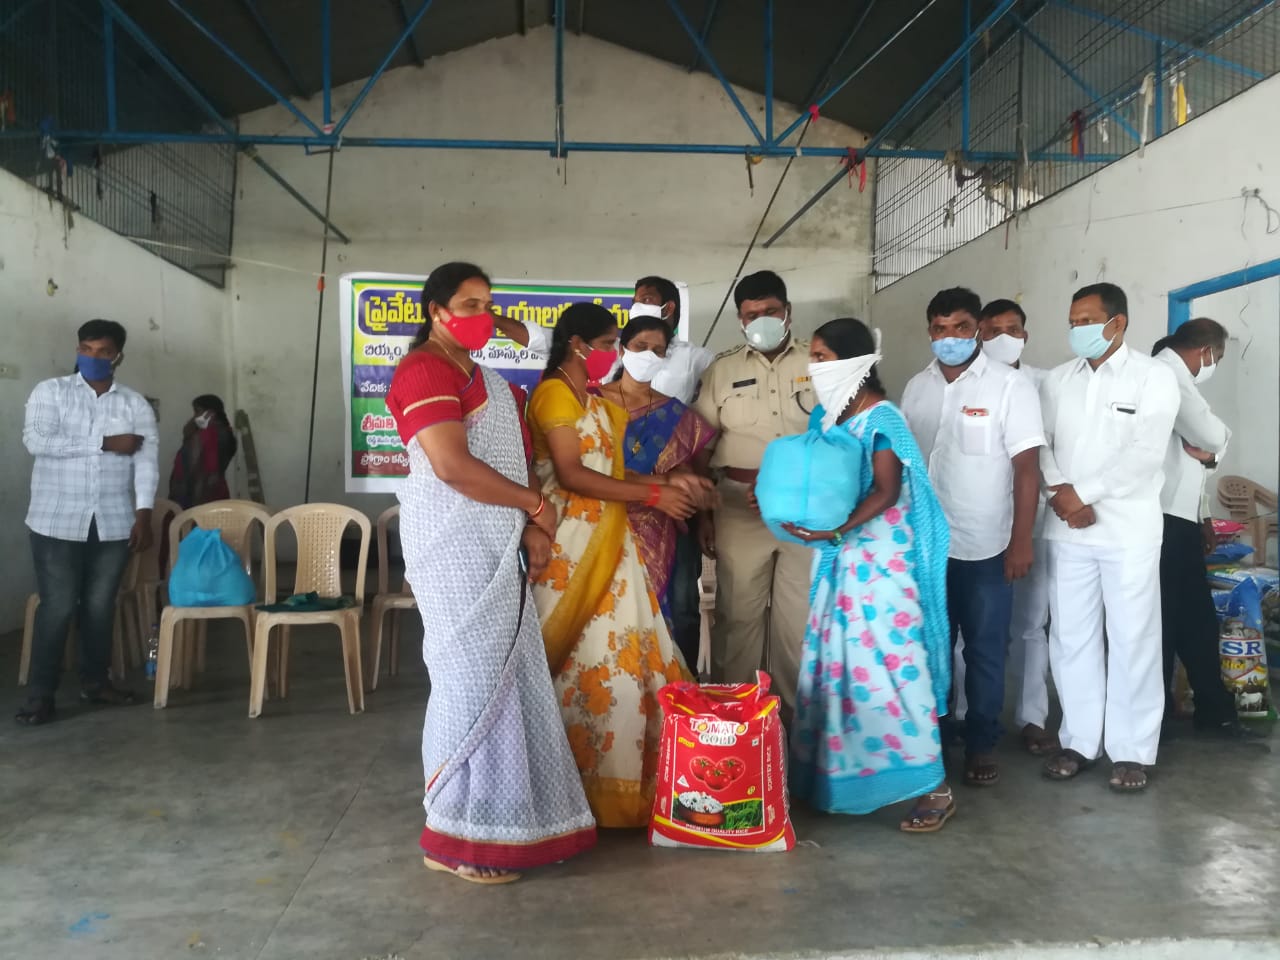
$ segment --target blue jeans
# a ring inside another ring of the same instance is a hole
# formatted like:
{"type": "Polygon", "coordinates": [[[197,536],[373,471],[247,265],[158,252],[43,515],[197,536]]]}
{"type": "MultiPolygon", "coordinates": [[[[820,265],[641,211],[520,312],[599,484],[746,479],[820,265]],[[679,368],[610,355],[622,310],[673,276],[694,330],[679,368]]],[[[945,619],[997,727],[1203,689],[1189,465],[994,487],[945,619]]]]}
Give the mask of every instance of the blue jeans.
{"type": "Polygon", "coordinates": [[[1004,732],[1000,720],[1004,704],[1005,661],[1011,617],[1013,590],[1005,578],[1003,553],[981,561],[949,560],[947,580],[948,603],[953,649],[958,633],[964,637],[965,689],[967,712],[964,726],[966,751],[969,755],[992,752],[1004,732]]]}
{"type": "Polygon", "coordinates": [[[696,676],[701,624],[700,598],[698,592],[698,580],[702,571],[702,552],[694,533],[692,529],[687,533],[678,533],[676,537],[674,563],[667,591],[668,606],[672,622],[673,640],[684,657],[690,672],[696,676]]]}
{"type": "Polygon", "coordinates": [[[60,681],[67,635],[73,620],[78,614],[79,632],[79,670],[82,688],[94,689],[107,683],[112,645],[114,613],[119,586],[129,561],[129,541],[102,542],[98,539],[96,525],[91,525],[89,539],[84,542],[54,539],[32,532],[30,536],[40,602],[35,619],[29,678],[29,695],[32,700],[53,697],[60,681]]]}

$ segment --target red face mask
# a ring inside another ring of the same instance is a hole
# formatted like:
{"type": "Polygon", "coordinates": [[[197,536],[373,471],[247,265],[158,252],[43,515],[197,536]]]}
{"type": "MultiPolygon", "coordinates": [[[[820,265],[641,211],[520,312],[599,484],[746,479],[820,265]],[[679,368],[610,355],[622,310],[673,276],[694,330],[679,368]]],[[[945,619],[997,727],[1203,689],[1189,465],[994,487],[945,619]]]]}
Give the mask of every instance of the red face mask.
{"type": "Polygon", "coordinates": [[[480,350],[492,339],[496,322],[491,312],[485,312],[469,316],[456,316],[442,309],[443,318],[440,322],[461,346],[470,351],[480,350]]]}
{"type": "Polygon", "coordinates": [[[593,349],[584,357],[579,353],[585,364],[587,376],[589,382],[599,383],[611,373],[619,359],[619,354],[612,350],[593,349]]]}

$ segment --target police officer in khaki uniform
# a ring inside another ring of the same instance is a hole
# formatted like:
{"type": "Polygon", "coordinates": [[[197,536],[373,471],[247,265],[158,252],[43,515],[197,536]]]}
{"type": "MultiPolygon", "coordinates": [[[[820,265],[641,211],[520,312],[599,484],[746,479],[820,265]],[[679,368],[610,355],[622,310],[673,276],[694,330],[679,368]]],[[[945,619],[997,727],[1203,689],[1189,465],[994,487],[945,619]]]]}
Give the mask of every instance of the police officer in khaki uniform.
{"type": "Polygon", "coordinates": [[[811,549],[777,540],[762,522],[752,493],[766,445],[777,437],[805,432],[815,401],[808,377],[809,345],[791,336],[790,306],[784,281],[774,272],[762,271],[743,278],[735,288],[734,297],[747,345],[719,356],[704,375],[694,408],[719,431],[710,459],[721,500],[712,517],[700,517],[699,532],[704,552],[718,561],[716,615],[712,635],[713,678],[722,682],[747,682],[761,666],[768,635],[768,661],[774,689],[788,706],[794,706],[800,657],[807,620],[811,549]]]}

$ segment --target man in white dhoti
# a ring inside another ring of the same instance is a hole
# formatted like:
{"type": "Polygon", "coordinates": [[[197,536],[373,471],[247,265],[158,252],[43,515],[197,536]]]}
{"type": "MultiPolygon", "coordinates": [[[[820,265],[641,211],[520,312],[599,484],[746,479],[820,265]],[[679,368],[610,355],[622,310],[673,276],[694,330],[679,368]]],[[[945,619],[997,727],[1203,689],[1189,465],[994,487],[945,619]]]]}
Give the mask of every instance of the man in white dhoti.
{"type": "Polygon", "coordinates": [[[1050,564],[1050,661],[1062,708],[1061,750],[1047,761],[1044,774],[1054,780],[1069,780],[1094,763],[1104,749],[1113,764],[1109,785],[1116,791],[1141,791],[1148,783],[1144,768],[1155,763],[1164,708],[1159,569],[1163,522],[1160,498],[1163,463],[1179,404],[1177,381],[1167,365],[1132,350],[1123,342],[1128,324],[1126,295],[1116,284],[1100,283],[1077,290],[1070,309],[1070,345],[1077,358],[1049,372],[1041,392],[1047,446],[1042,449],[1042,469],[1052,515],[1045,520],[1050,564]]]}

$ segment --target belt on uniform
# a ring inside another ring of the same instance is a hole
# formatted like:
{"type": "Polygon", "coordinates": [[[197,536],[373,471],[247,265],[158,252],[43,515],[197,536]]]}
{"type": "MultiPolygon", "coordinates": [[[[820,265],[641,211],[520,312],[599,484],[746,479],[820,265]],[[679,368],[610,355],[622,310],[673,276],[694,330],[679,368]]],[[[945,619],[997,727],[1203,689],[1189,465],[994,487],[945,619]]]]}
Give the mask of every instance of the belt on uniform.
{"type": "Polygon", "coordinates": [[[724,467],[722,470],[725,477],[736,482],[744,484],[753,485],[758,477],[759,470],[733,467],[724,467]]]}

